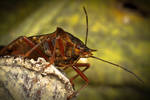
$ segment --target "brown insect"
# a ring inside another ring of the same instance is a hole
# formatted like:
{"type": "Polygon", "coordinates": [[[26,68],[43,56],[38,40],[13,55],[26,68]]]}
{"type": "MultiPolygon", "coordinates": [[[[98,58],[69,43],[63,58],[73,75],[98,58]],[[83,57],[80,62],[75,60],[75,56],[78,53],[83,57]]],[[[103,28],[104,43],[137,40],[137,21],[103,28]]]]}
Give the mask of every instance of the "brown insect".
{"type": "Polygon", "coordinates": [[[28,37],[22,36],[18,38],[2,49],[1,48],[0,55],[7,55],[22,56],[24,57],[37,59],[38,57],[42,57],[46,59],[46,60],[51,63],[47,66],[45,68],[49,66],[50,64],[54,64],[56,66],[61,67],[65,67],[62,69],[66,70],[68,67],[72,67],[77,73],[77,75],[76,75],[70,79],[70,81],[72,84],[73,86],[73,80],[80,76],[86,83],[73,94],[69,97],[67,98],[70,98],[78,93],[81,89],[85,88],[88,84],[88,79],[84,73],[83,72],[87,70],[90,66],[89,63],[78,63],[78,60],[81,58],[89,58],[89,57],[97,59],[115,66],[120,68],[130,73],[136,77],[136,78],[142,82],[143,82],[136,74],[129,70],[124,67],[121,66],[94,56],[93,57],[92,52],[97,51],[92,49],[91,49],[86,46],[87,42],[88,32],[88,16],[85,7],[83,7],[86,17],[86,26],[87,24],[86,33],[85,44],[79,39],[76,37],[60,28],[56,28],[58,29],[54,32],[50,34],[34,36],[28,37]],[[86,67],[82,70],[78,69],[81,67],[86,67]]]}

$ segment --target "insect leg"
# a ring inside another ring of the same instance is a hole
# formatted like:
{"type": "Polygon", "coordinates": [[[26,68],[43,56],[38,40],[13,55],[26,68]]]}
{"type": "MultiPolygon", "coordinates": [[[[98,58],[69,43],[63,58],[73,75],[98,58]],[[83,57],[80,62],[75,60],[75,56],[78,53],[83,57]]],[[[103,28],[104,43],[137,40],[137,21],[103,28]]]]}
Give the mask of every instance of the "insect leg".
{"type": "MultiPolygon", "coordinates": [[[[85,71],[90,67],[90,64],[88,63],[77,63],[73,66],[78,67],[85,67],[81,72],[83,73],[85,71]]],[[[70,79],[73,79],[70,81],[72,81],[78,77],[80,75],[82,77],[79,73],[70,79]]],[[[84,78],[83,77],[83,79],[84,79],[84,78]]]]}
{"type": "MultiPolygon", "coordinates": [[[[50,46],[51,47],[54,47],[52,55],[50,59],[50,64],[47,65],[44,69],[48,67],[49,65],[53,64],[55,59],[56,50],[57,44],[59,46],[59,50],[62,57],[65,57],[64,48],[63,42],[60,36],[57,36],[55,40],[55,42],[54,46],[50,45],[52,44],[50,40],[48,42],[50,46]]],[[[49,48],[49,49],[50,50],[52,48],[49,48]]]]}
{"type": "Polygon", "coordinates": [[[73,86],[73,80],[76,79],[80,74],[81,77],[86,83],[74,93],[68,97],[68,99],[71,98],[77,94],[77,93],[88,85],[88,79],[84,73],[83,72],[87,70],[90,66],[88,63],[78,63],[73,66],[72,67],[78,74],[71,78],[70,81],[73,86]],[[81,70],[77,67],[86,67],[82,70],[81,70]]]}
{"type": "MultiPolygon", "coordinates": [[[[58,40],[58,38],[56,38],[55,41],[54,47],[53,51],[52,56],[51,56],[49,61],[50,63],[43,68],[42,71],[48,67],[52,64],[54,63],[55,58],[56,48],[58,40]]],[[[51,42],[49,39],[48,42],[51,42]]],[[[50,45],[50,44],[49,43],[49,45],[50,45]]],[[[49,48],[49,50],[50,50],[50,49],[49,48]]]]}
{"type": "Polygon", "coordinates": [[[49,59],[43,54],[45,53],[41,52],[42,51],[37,48],[46,40],[43,40],[42,42],[35,45],[33,42],[26,37],[23,37],[23,40],[33,49],[31,49],[26,53],[25,53],[24,57],[27,57],[35,50],[43,57],[47,60],[49,59]]]}

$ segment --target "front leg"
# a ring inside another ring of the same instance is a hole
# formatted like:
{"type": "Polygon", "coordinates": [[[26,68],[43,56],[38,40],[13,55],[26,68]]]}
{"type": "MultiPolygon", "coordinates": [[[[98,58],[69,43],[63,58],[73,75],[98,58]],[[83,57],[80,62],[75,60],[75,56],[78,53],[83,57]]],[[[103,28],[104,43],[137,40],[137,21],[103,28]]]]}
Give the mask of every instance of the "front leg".
{"type": "Polygon", "coordinates": [[[74,80],[79,76],[86,82],[84,85],[71,95],[67,98],[69,99],[72,98],[74,96],[78,93],[80,92],[78,91],[80,91],[88,85],[88,79],[84,73],[82,72],[84,72],[90,67],[89,63],[77,63],[73,66],[72,67],[77,73],[77,75],[76,75],[70,79],[71,84],[74,86],[73,81],[74,80]],[[80,70],[79,67],[86,67],[82,70],[80,70]]]}

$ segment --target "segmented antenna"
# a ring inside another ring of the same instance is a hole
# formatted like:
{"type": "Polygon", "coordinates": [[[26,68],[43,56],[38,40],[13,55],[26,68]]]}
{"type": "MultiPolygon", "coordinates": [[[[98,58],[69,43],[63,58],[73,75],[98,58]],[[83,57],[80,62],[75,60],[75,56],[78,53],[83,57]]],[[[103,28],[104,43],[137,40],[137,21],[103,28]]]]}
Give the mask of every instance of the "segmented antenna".
{"type": "Polygon", "coordinates": [[[85,41],[85,45],[87,45],[88,33],[88,15],[86,10],[84,6],[83,5],[83,9],[86,17],[86,34],[85,41]]]}
{"type": "Polygon", "coordinates": [[[144,83],[144,81],[134,73],[126,68],[117,64],[110,62],[100,58],[93,56],[89,56],[91,57],[102,61],[110,64],[120,68],[130,73],[137,78],[140,82],[144,83]]]}

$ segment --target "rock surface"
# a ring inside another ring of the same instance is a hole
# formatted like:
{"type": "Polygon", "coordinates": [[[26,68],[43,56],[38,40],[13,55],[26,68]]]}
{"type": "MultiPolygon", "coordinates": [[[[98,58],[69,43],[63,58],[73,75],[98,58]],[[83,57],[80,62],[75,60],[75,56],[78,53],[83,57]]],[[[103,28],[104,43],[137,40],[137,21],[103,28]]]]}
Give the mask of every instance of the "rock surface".
{"type": "Polygon", "coordinates": [[[3,56],[5,57],[0,57],[0,100],[44,100],[66,100],[68,96],[72,94],[74,91],[67,77],[64,75],[52,65],[43,71],[42,70],[44,66],[48,64],[43,58],[38,58],[38,60],[36,61],[32,59],[26,59],[19,57],[13,57],[3,56]]]}

